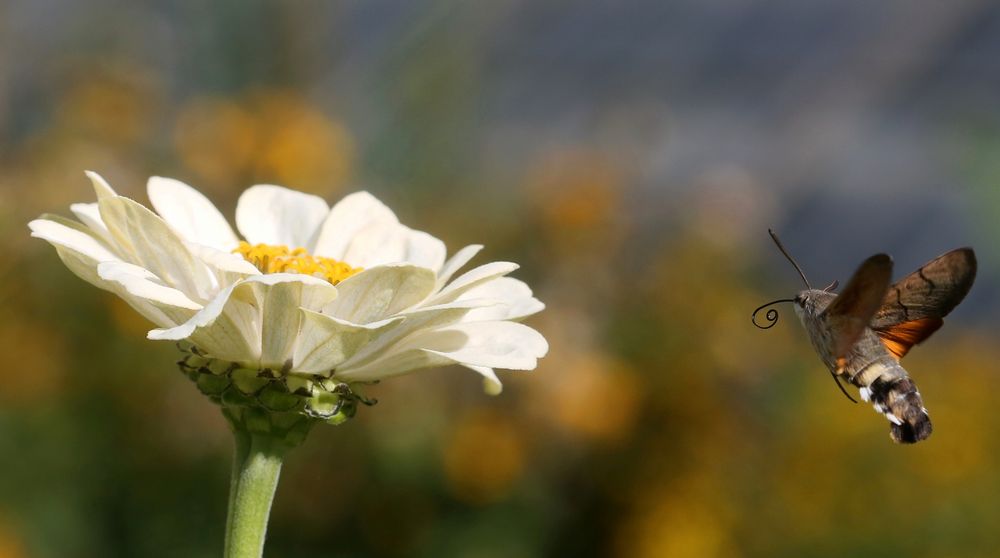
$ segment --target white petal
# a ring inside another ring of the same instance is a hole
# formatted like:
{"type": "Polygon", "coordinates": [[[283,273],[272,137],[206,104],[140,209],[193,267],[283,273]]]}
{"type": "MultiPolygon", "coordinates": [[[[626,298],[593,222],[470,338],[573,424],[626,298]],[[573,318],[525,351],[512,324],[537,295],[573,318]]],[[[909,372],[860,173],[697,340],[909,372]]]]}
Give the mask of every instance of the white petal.
{"type": "Polygon", "coordinates": [[[525,298],[531,297],[533,293],[529,286],[524,282],[514,278],[505,276],[496,278],[486,282],[481,283],[472,288],[465,291],[458,299],[475,298],[490,298],[503,300],[509,302],[525,298]]]}
{"type": "Polygon", "coordinates": [[[426,303],[433,306],[453,301],[467,291],[479,285],[510,273],[519,268],[517,264],[509,262],[492,262],[473,269],[463,274],[446,286],[426,303]]]}
{"type": "Polygon", "coordinates": [[[79,220],[83,223],[102,240],[107,243],[114,244],[112,240],[106,226],[100,216],[98,204],[96,203],[75,203],[70,206],[71,211],[76,215],[79,220]]]}
{"type": "Polygon", "coordinates": [[[200,302],[209,299],[216,289],[210,273],[206,266],[189,251],[183,239],[156,214],[134,201],[123,197],[103,197],[99,202],[101,216],[118,247],[130,262],[148,269],[168,285],[180,290],[190,297],[200,302]]]}
{"type": "Polygon", "coordinates": [[[222,251],[204,245],[191,243],[188,247],[192,254],[205,264],[214,276],[216,289],[220,289],[253,275],[261,275],[260,271],[252,264],[237,254],[222,251]]]}
{"type": "Polygon", "coordinates": [[[492,368],[473,365],[462,365],[465,367],[478,373],[483,376],[483,387],[485,392],[490,395],[499,395],[502,391],[502,384],[492,368]]]}
{"type": "Polygon", "coordinates": [[[156,330],[148,336],[155,339],[187,339],[214,357],[256,367],[280,369],[291,366],[300,328],[301,318],[300,307],[316,310],[329,303],[336,295],[336,288],[327,282],[310,276],[297,274],[270,274],[253,276],[224,290],[208,305],[185,324],[168,330],[156,330]]]}
{"type": "Polygon", "coordinates": [[[349,382],[358,381],[374,381],[407,373],[419,369],[449,365],[455,362],[444,356],[420,349],[413,349],[386,354],[378,360],[360,367],[344,368],[343,366],[335,372],[334,377],[340,380],[349,382]]]}
{"type": "Polygon", "coordinates": [[[85,171],[86,176],[90,179],[98,200],[118,196],[105,179],[95,172],[91,171],[85,171]]]}
{"type": "Polygon", "coordinates": [[[445,244],[439,239],[425,232],[407,228],[403,258],[399,260],[430,269],[437,272],[445,262],[446,250],[445,244]]]}
{"type": "Polygon", "coordinates": [[[154,340],[188,340],[215,358],[251,365],[256,365],[259,361],[261,342],[259,324],[259,310],[250,303],[232,295],[238,284],[234,284],[222,290],[201,310],[186,322],[173,328],[158,329],[148,332],[147,337],[154,340]]]}
{"type": "Polygon", "coordinates": [[[487,308],[478,309],[472,312],[462,320],[466,322],[495,321],[506,320],[515,321],[520,320],[537,313],[545,309],[544,303],[532,297],[519,300],[509,304],[500,304],[487,308]]]}
{"type": "Polygon", "coordinates": [[[370,267],[391,263],[411,263],[437,271],[442,266],[446,253],[444,243],[426,232],[414,230],[400,224],[391,211],[367,193],[357,193],[349,196],[336,205],[325,223],[316,248],[316,255],[334,258],[359,267],[370,267]]]}
{"type": "Polygon", "coordinates": [[[83,254],[67,248],[58,244],[54,244],[55,248],[60,259],[68,269],[78,277],[92,285],[104,290],[113,291],[112,287],[98,277],[97,272],[98,262],[83,254]]]}
{"type": "MultiPolygon", "coordinates": [[[[483,331],[473,334],[453,330],[431,331],[412,336],[398,346],[383,353],[380,357],[361,366],[349,367],[346,363],[335,372],[335,377],[343,381],[373,381],[410,372],[418,369],[455,364],[459,364],[482,375],[484,388],[487,393],[495,395],[500,393],[502,386],[492,367],[473,362],[460,352],[438,351],[423,347],[427,344],[442,349],[452,345],[468,344],[468,349],[481,352],[485,348],[494,354],[490,357],[476,356],[473,360],[493,359],[500,362],[496,354],[504,351],[495,343],[485,342],[483,331]]],[[[532,333],[506,333],[503,337],[523,337],[525,342],[524,353],[542,356],[547,350],[547,343],[542,339],[538,342],[541,336],[532,330],[532,333]]],[[[535,364],[523,356],[505,359],[502,368],[515,368],[511,364],[521,364],[523,369],[533,369],[535,364]]],[[[508,322],[501,323],[517,326],[508,322]]]]}
{"type": "Polygon", "coordinates": [[[155,303],[131,295],[119,285],[100,276],[99,269],[105,265],[126,265],[109,252],[106,246],[93,236],[93,232],[84,228],[81,224],[57,217],[49,219],[39,219],[29,223],[33,236],[45,239],[54,245],[60,258],[72,272],[94,286],[117,294],[139,313],[154,323],[163,326],[176,324],[176,320],[194,312],[170,307],[161,307],[155,303]],[[59,219],[58,223],[50,219],[59,219]]]}
{"type": "Polygon", "coordinates": [[[468,298],[495,299],[503,302],[499,304],[474,310],[465,317],[462,321],[492,321],[521,319],[544,309],[545,305],[532,296],[532,291],[525,282],[509,277],[499,277],[468,290],[460,296],[459,301],[468,298]]]}
{"type": "Polygon", "coordinates": [[[537,367],[537,359],[542,357],[548,352],[548,344],[542,335],[530,327],[515,322],[500,321],[492,322],[460,323],[436,331],[424,333],[421,338],[409,340],[409,343],[462,364],[518,370],[529,370],[537,367]]]}
{"type": "Polygon", "coordinates": [[[346,196],[331,209],[323,224],[315,245],[314,255],[332,258],[346,262],[345,256],[355,237],[360,231],[371,226],[389,226],[398,224],[398,220],[392,211],[368,192],[358,192],[346,196]]]}
{"type": "Polygon", "coordinates": [[[161,304],[189,310],[200,310],[202,306],[191,300],[180,291],[162,284],[157,277],[147,270],[138,266],[124,262],[104,262],[99,265],[97,270],[100,277],[106,281],[117,283],[129,294],[147,300],[161,304]]]}
{"type": "Polygon", "coordinates": [[[230,301],[233,290],[239,285],[235,284],[224,289],[195,315],[185,323],[171,328],[163,328],[151,331],[147,335],[148,339],[159,340],[180,340],[188,338],[199,328],[210,326],[221,316],[226,305],[230,301]]]}
{"type": "Polygon", "coordinates": [[[447,261],[441,268],[438,274],[438,290],[448,282],[455,272],[466,265],[476,254],[483,249],[483,245],[474,244],[464,247],[451,257],[447,261]]]}
{"type": "Polygon", "coordinates": [[[177,290],[165,286],[149,271],[137,266],[123,262],[103,262],[97,268],[99,277],[114,286],[114,292],[145,316],[160,327],[173,327],[190,319],[202,307],[177,290]]]}
{"type": "Polygon", "coordinates": [[[366,345],[374,338],[383,335],[385,331],[397,326],[403,318],[397,317],[367,325],[352,324],[336,318],[308,310],[302,310],[303,319],[297,347],[295,352],[293,369],[297,372],[318,374],[331,371],[356,353],[362,347],[366,345]]]}
{"type": "Polygon", "coordinates": [[[118,257],[111,252],[107,245],[100,241],[92,232],[83,230],[83,226],[66,219],[61,219],[57,223],[54,216],[32,220],[28,225],[32,232],[30,236],[43,239],[56,246],[61,246],[71,251],[76,252],[94,262],[95,274],[96,278],[96,265],[101,262],[118,260],[118,257]]]}
{"type": "Polygon", "coordinates": [[[348,278],[338,284],[339,297],[324,309],[324,313],[358,324],[370,323],[399,313],[421,302],[433,290],[435,283],[435,273],[429,269],[407,264],[397,264],[370,268],[348,278]]]}
{"type": "Polygon", "coordinates": [[[291,283],[303,284],[302,294],[298,301],[298,306],[314,311],[318,311],[328,304],[338,296],[338,289],[328,282],[313,276],[295,273],[276,273],[253,276],[244,281],[244,285],[254,285],[258,284],[269,287],[291,283]]]}
{"type": "Polygon", "coordinates": [[[238,246],[238,239],[227,221],[215,206],[202,194],[190,186],[178,180],[154,176],[150,178],[147,184],[147,193],[156,212],[186,240],[215,248],[222,251],[231,251],[238,246]]]}
{"type": "Polygon", "coordinates": [[[371,267],[393,263],[399,263],[403,261],[406,250],[408,236],[406,227],[398,224],[389,225],[373,224],[355,235],[344,257],[343,261],[358,267],[371,267]]]}
{"type": "Polygon", "coordinates": [[[337,289],[329,283],[309,276],[292,274],[273,274],[251,277],[242,283],[240,288],[253,290],[254,302],[261,311],[262,337],[260,366],[274,368],[291,367],[300,329],[302,318],[301,308],[317,310],[327,304],[337,296],[337,289]]]}
{"type": "Polygon", "coordinates": [[[436,272],[442,266],[446,253],[446,248],[442,241],[425,232],[414,230],[400,224],[389,224],[375,223],[357,232],[341,260],[358,267],[368,267],[396,263],[409,263],[430,269],[436,272]]]}
{"type": "Polygon", "coordinates": [[[420,308],[400,315],[406,319],[402,323],[376,338],[372,342],[365,346],[342,365],[344,369],[361,367],[385,354],[396,352],[394,345],[405,343],[405,339],[412,334],[421,330],[438,328],[458,322],[472,309],[491,304],[487,301],[460,301],[441,306],[420,308]]]}
{"type": "Polygon", "coordinates": [[[284,245],[293,248],[309,248],[313,246],[320,227],[329,214],[329,208],[323,199],[316,196],[273,185],[257,185],[248,189],[240,196],[236,211],[236,223],[239,230],[249,243],[256,244],[284,245]]]}
{"type": "Polygon", "coordinates": [[[454,363],[468,366],[525,370],[535,369],[538,360],[548,352],[548,344],[538,332],[522,324],[503,321],[495,322],[459,323],[435,330],[425,330],[412,335],[381,353],[376,358],[352,366],[354,359],[338,368],[335,377],[345,381],[369,381],[405,373],[411,370],[454,363]]]}

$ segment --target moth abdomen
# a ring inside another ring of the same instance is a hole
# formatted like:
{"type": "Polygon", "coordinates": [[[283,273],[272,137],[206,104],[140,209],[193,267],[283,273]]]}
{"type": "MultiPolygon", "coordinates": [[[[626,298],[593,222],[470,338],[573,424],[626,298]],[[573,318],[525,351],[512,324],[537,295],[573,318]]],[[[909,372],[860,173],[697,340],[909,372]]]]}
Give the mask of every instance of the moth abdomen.
{"type": "Polygon", "coordinates": [[[928,438],[934,429],[919,392],[911,379],[906,376],[879,376],[870,385],[861,389],[862,398],[871,402],[877,411],[884,414],[891,423],[890,434],[893,440],[900,443],[914,443],[928,438]]]}

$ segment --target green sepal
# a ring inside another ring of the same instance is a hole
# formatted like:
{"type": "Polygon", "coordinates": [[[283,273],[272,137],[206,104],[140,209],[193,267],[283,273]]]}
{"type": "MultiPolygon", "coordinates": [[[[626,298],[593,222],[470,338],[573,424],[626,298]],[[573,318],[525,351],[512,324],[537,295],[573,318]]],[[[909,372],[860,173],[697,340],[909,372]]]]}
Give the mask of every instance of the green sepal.
{"type": "Polygon", "coordinates": [[[258,392],[272,380],[267,377],[261,377],[258,370],[246,368],[236,368],[229,373],[234,386],[246,395],[252,395],[258,392]]]}
{"type": "Polygon", "coordinates": [[[218,376],[210,374],[198,374],[195,380],[198,389],[204,394],[214,398],[221,396],[226,389],[230,387],[231,382],[229,378],[225,376],[218,376]]]}
{"type": "Polygon", "coordinates": [[[318,391],[308,398],[306,402],[305,409],[306,413],[314,417],[322,419],[327,419],[339,412],[343,404],[343,400],[340,394],[326,391],[318,391]]]}
{"type": "Polygon", "coordinates": [[[335,414],[324,421],[327,424],[335,426],[342,424],[352,418],[356,413],[357,405],[354,400],[345,400],[339,411],[335,414]]]}
{"type": "Polygon", "coordinates": [[[313,392],[313,387],[315,383],[313,379],[306,377],[293,375],[289,375],[284,380],[289,392],[292,393],[307,396],[311,396],[313,392]]]}
{"type": "Polygon", "coordinates": [[[248,407],[243,410],[242,424],[246,430],[252,434],[272,436],[277,433],[272,427],[271,417],[269,412],[260,408],[248,407]]]}
{"type": "Polygon", "coordinates": [[[212,359],[208,359],[205,357],[198,357],[208,360],[208,364],[202,365],[209,373],[216,375],[227,375],[236,366],[231,363],[212,359]]]}
{"type": "Polygon", "coordinates": [[[230,362],[212,359],[194,347],[189,347],[185,356],[178,364],[181,371],[193,381],[201,392],[220,405],[223,413],[235,431],[266,437],[289,447],[293,447],[303,442],[312,426],[321,422],[333,425],[343,424],[357,413],[358,402],[370,405],[375,402],[354,391],[360,386],[318,376],[283,373],[272,369],[255,369],[230,362]]]}
{"type": "MultiPolygon", "coordinates": [[[[258,401],[266,408],[273,411],[285,412],[297,410],[303,405],[302,397],[270,386],[258,394],[258,401]]],[[[274,385],[282,385],[278,383],[274,385]]]]}
{"type": "Polygon", "coordinates": [[[256,399],[243,393],[238,389],[227,389],[222,395],[221,400],[221,404],[225,406],[246,407],[254,407],[258,405],[256,399]]]}
{"type": "Polygon", "coordinates": [[[195,369],[199,369],[203,367],[207,367],[217,362],[202,356],[194,354],[192,354],[185,358],[184,363],[189,367],[195,369]]]}

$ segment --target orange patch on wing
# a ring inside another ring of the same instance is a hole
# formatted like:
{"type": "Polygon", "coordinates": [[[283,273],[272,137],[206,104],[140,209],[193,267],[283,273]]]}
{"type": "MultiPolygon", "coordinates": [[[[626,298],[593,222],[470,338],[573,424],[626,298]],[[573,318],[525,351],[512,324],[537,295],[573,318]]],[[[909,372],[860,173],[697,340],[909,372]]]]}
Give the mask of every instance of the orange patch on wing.
{"type": "Polygon", "coordinates": [[[943,325],[943,320],[938,317],[928,317],[915,320],[894,324],[883,329],[875,329],[883,344],[898,360],[905,356],[912,346],[921,343],[929,337],[943,325]]]}

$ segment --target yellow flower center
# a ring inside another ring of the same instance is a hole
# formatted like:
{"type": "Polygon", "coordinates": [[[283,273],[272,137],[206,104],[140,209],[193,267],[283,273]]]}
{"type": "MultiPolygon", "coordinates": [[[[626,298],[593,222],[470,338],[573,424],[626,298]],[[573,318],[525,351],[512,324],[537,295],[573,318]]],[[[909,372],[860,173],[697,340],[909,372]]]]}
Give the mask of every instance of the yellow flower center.
{"type": "Polygon", "coordinates": [[[314,276],[326,280],[334,285],[363,270],[359,267],[355,268],[345,263],[329,258],[312,256],[303,248],[290,249],[286,246],[261,244],[253,245],[241,240],[239,247],[232,252],[239,254],[265,274],[274,273],[299,273],[314,276]]]}

